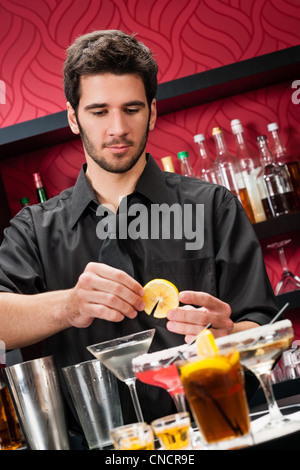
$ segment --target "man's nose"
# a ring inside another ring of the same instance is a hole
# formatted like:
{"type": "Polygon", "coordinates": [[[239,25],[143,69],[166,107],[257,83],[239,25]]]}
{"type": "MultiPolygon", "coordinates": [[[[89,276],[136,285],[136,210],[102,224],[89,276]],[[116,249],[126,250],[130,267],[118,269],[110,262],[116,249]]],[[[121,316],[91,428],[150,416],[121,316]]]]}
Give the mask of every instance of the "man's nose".
{"type": "Polygon", "coordinates": [[[128,134],[129,130],[129,128],[126,117],[123,113],[119,112],[111,113],[111,117],[108,129],[108,134],[111,136],[120,136],[128,134]]]}

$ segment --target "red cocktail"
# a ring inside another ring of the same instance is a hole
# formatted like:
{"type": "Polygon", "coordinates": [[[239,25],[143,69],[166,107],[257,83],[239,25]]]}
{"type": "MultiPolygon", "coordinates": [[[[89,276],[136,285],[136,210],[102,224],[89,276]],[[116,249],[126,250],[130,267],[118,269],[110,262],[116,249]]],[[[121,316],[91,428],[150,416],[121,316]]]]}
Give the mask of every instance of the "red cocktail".
{"type": "Polygon", "coordinates": [[[178,350],[183,351],[187,348],[187,345],[179,347],[171,348],[164,350],[142,355],[134,358],[132,362],[133,370],[137,378],[144,383],[151,385],[160,387],[168,391],[172,397],[177,408],[178,412],[186,411],[185,396],[178,370],[175,364],[168,365],[171,358],[174,357],[178,350]]]}

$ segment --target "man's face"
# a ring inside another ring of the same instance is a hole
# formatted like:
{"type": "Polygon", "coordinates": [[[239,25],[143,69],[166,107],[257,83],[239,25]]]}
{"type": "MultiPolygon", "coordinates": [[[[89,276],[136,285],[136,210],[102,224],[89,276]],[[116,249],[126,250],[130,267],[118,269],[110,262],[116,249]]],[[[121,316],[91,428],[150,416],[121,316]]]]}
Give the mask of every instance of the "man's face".
{"type": "Polygon", "coordinates": [[[104,170],[115,173],[124,173],[132,168],[141,156],[145,156],[145,148],[149,131],[154,128],[156,116],[156,105],[154,99],[149,110],[143,81],[140,77],[133,75],[117,75],[106,73],[108,74],[81,77],[81,94],[76,117],[72,107],[68,104],[68,113],[70,125],[73,132],[80,133],[82,140],[87,160],[91,158],[104,170]]]}

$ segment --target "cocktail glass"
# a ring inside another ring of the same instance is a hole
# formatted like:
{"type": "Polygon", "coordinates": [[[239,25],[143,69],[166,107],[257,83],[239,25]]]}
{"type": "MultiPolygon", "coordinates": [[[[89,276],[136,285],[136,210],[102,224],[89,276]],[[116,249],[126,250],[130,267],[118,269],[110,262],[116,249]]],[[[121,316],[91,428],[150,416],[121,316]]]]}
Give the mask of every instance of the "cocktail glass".
{"type": "Polygon", "coordinates": [[[300,278],[289,270],[284,250],[284,246],[291,242],[291,238],[287,240],[285,240],[267,245],[268,249],[277,249],[282,269],[282,273],[281,278],[275,289],[275,295],[278,295],[292,291],[300,289],[300,278]]]}
{"type": "Polygon", "coordinates": [[[151,345],[155,331],[155,329],[151,329],[115,339],[88,346],[87,349],[111,371],[120,381],[125,382],[129,389],[138,421],[143,422],[144,420],[137,393],[136,388],[136,377],[132,367],[132,359],[138,355],[146,353],[151,345]]]}
{"type": "Polygon", "coordinates": [[[145,354],[135,357],[132,362],[132,368],[137,378],[144,383],[162,388],[168,391],[174,402],[178,412],[186,412],[186,406],[184,390],[180,378],[177,366],[173,363],[169,365],[168,364],[178,351],[185,352],[188,348],[186,344],[179,347],[175,347],[155,352],[149,354],[145,354]]]}
{"type": "Polygon", "coordinates": [[[282,414],[279,408],[274,395],[271,377],[271,373],[272,367],[280,354],[290,346],[293,338],[293,329],[290,320],[283,320],[274,323],[250,329],[216,339],[216,343],[221,350],[224,348],[233,347],[237,349],[240,353],[240,359],[243,366],[253,372],[259,381],[265,395],[268,407],[269,419],[266,428],[282,427],[288,425],[292,425],[296,422],[290,419],[282,414]]]}

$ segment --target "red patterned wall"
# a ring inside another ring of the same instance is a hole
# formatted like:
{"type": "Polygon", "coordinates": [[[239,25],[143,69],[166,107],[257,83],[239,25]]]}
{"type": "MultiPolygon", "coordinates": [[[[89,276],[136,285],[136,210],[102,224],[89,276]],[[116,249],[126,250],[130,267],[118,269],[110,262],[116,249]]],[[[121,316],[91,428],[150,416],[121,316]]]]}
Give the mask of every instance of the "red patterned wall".
{"type": "MultiPolygon", "coordinates": [[[[117,28],[129,33],[133,32],[153,50],[159,66],[159,83],[300,44],[300,0],[84,0],[0,0],[0,79],[6,84],[6,104],[0,104],[0,126],[4,127],[66,109],[62,87],[62,69],[66,47],[79,35],[94,29],[117,28]]],[[[236,118],[242,119],[250,145],[255,149],[256,136],[266,132],[267,123],[275,121],[279,123],[283,139],[290,153],[299,158],[300,152],[300,105],[293,104],[291,83],[282,83],[277,85],[199,106],[190,109],[160,117],[155,130],[150,135],[148,149],[158,161],[161,156],[172,155],[177,168],[176,153],[182,150],[188,150],[194,164],[197,157],[197,150],[193,142],[193,135],[202,132],[207,136],[209,149],[214,155],[214,147],[210,137],[212,126],[222,126],[230,151],[235,152],[234,142],[230,129],[230,120],[236,118]]],[[[12,213],[19,211],[19,197],[29,196],[34,203],[35,197],[32,181],[32,172],[41,171],[50,196],[73,184],[83,160],[80,141],[75,141],[12,158],[1,160],[0,166],[12,213]]],[[[300,273],[300,253],[299,240],[293,240],[293,244],[286,249],[291,269],[300,273]]],[[[278,282],[280,268],[277,259],[266,250],[266,264],[273,287],[278,282]]]]}

